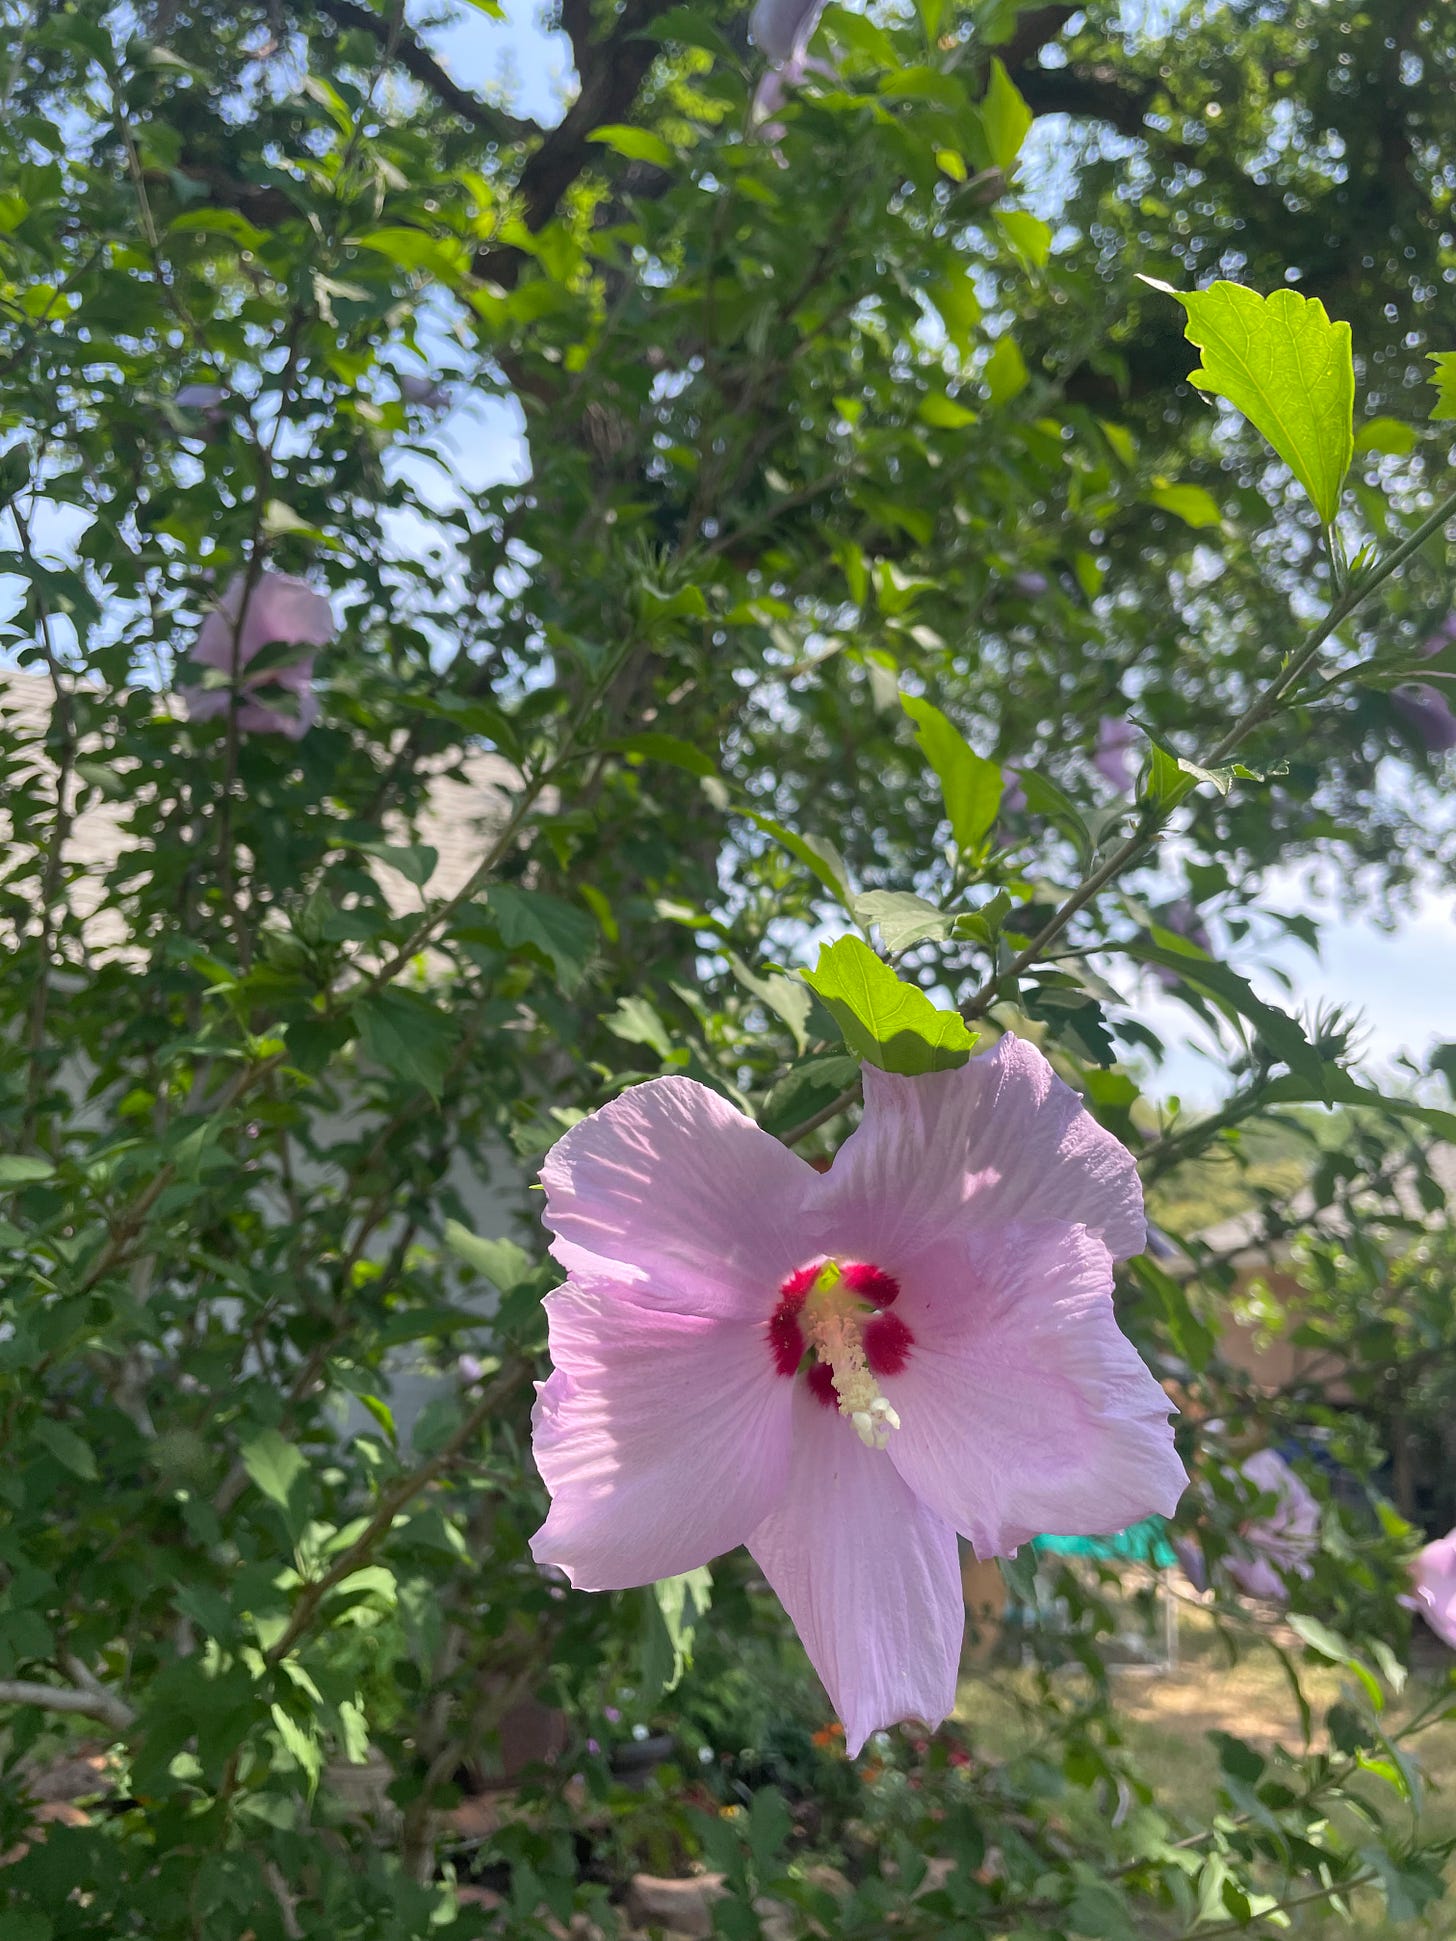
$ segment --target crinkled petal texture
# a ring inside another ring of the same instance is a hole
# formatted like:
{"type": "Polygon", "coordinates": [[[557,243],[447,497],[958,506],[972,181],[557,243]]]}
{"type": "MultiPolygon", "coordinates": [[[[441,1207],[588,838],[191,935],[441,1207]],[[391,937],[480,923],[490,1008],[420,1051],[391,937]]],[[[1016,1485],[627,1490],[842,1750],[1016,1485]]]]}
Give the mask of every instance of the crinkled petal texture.
{"type": "Polygon", "coordinates": [[[1008,1034],[993,1050],[953,1070],[910,1078],[864,1067],[865,1109],[861,1124],[840,1150],[816,1200],[815,1229],[821,1250],[859,1254],[902,1276],[910,1272],[915,1256],[948,1237],[1022,1221],[1080,1224],[1102,1240],[1115,1260],[1143,1250],[1146,1232],[1141,1189],[1132,1154],[1102,1128],[1035,1047],[1008,1034]]]}
{"type": "Polygon", "coordinates": [[[792,1467],[782,1503],[748,1537],[748,1547],[791,1618],[845,1728],[847,1752],[856,1755],[871,1732],[907,1718],[918,1718],[935,1728],[952,1709],[965,1618],[955,1536],[950,1524],[920,1501],[881,1452],[866,1448],[838,1414],[814,1400],[802,1384],[795,1384],[792,1467]]]}
{"type": "Polygon", "coordinates": [[[781,1498],[789,1477],[793,1384],[775,1376],[761,1326],[665,1312],[644,1300],[635,1289],[604,1282],[574,1282],[547,1299],[552,1375],[540,1388],[532,1425],[535,1459],[552,1498],[550,1514],[531,1544],[537,1562],[561,1568],[577,1589],[608,1590],[643,1585],[693,1569],[743,1542],[781,1498]]]}
{"type": "Polygon", "coordinates": [[[1171,1515],[1188,1481],[1169,1428],[1170,1402],[1117,1324],[1112,1297],[1112,1260],[1103,1242],[1079,1226],[1015,1224],[940,1246],[903,1285],[895,1310],[915,1340],[904,1370],[880,1381],[902,1424],[891,1436],[886,1454],[918,1498],[968,1538],[980,1558],[1006,1554],[1037,1535],[1108,1535],[1152,1513],[1171,1515]]]}
{"type": "Polygon", "coordinates": [[[783,1277],[805,1258],[802,1208],[819,1177],[812,1168],[711,1090],[689,1079],[671,1077],[638,1084],[570,1130],[549,1154],[540,1174],[546,1190],[545,1222],[555,1235],[551,1252],[571,1272],[601,1275],[638,1288],[640,1300],[685,1313],[767,1322],[783,1277]]]}
{"type": "Polygon", "coordinates": [[[1456,1649],[1456,1530],[1424,1547],[1412,1561],[1411,1574],[1414,1595],[1412,1601],[1430,1628],[1451,1648],[1456,1649]]]}

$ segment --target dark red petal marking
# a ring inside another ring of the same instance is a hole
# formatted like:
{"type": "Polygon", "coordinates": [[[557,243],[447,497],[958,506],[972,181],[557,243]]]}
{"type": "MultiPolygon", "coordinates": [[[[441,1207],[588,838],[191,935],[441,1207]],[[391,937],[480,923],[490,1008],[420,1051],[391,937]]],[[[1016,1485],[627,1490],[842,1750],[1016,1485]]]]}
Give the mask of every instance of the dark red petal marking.
{"type": "Polygon", "coordinates": [[[905,1366],[915,1340],[909,1328],[898,1316],[880,1313],[866,1324],[863,1335],[863,1343],[866,1360],[872,1373],[877,1376],[887,1376],[899,1374],[905,1366]]]}
{"type": "Polygon", "coordinates": [[[784,1302],[793,1302],[796,1306],[801,1305],[819,1271],[819,1264],[815,1263],[800,1267],[788,1276],[781,1285],[779,1291],[781,1298],[784,1302]]]}
{"type": "Polygon", "coordinates": [[[768,1337],[777,1371],[780,1375],[791,1376],[795,1374],[804,1355],[806,1343],[797,1315],[798,1307],[803,1303],[801,1295],[797,1301],[789,1300],[782,1302],[768,1324],[768,1337]]]}
{"type": "Polygon", "coordinates": [[[838,1407],[838,1396],[833,1383],[832,1368],[826,1363],[815,1362],[807,1371],[806,1380],[809,1391],[823,1406],[838,1407]]]}
{"type": "Polygon", "coordinates": [[[874,1264],[862,1262],[845,1263],[842,1271],[845,1285],[857,1296],[881,1308],[890,1307],[898,1297],[900,1286],[898,1280],[874,1264]]]}

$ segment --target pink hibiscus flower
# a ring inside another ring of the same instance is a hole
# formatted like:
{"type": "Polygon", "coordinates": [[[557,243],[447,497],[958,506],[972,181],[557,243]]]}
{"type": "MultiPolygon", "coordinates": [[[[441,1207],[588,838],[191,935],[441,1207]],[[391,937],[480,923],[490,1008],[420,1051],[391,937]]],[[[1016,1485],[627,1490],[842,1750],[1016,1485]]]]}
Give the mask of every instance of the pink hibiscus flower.
{"type": "MultiPolygon", "coordinates": [[[[1243,1522],[1237,1532],[1248,1554],[1230,1554],[1221,1561],[1230,1578],[1249,1596],[1288,1602],[1287,1576],[1309,1577],[1313,1568],[1310,1561],[1319,1544],[1320,1503],[1300,1477],[1274,1449],[1259,1449],[1226,1473],[1260,1495],[1272,1495],[1276,1501],[1267,1514],[1243,1522]]],[[[1174,1548],[1185,1573],[1198,1590],[1206,1589],[1207,1573],[1202,1550],[1191,1537],[1176,1538],[1174,1548]]]]}
{"type": "Polygon", "coordinates": [[[1146,1229],[1134,1161],[1030,1045],[1011,1038],[959,1069],[911,1079],[864,1067],[864,1120],[822,1174],[705,1087],[678,1077],[638,1085],[569,1131],[542,1167],[554,1253],[570,1278],[547,1302],[553,1372],[537,1393],[533,1450],[553,1503],[532,1551],[582,1589],[624,1589],[682,1573],[744,1542],[789,1613],[857,1751],[872,1731],[907,1717],[937,1725],[953,1707],[964,1618],[956,1532],[983,1558],[1008,1554],[1037,1534],[1106,1534],[1176,1504],[1187,1479],[1174,1452],[1167,1397],[1116,1325],[1112,1263],[1142,1248],[1146,1229]]]}
{"type": "MultiPolygon", "coordinates": [[[[234,667],[235,637],[239,696],[236,722],[241,732],[276,732],[298,741],[318,719],[319,707],[313,688],[314,654],[310,650],[283,664],[275,663],[253,674],[246,671],[264,647],[276,641],[313,650],[331,641],[337,628],[329,602],[301,579],[265,570],[252,587],[240,625],[239,614],[246,583],[244,574],[235,575],[220,603],[205,618],[189,659],[192,665],[228,672],[234,667]],[[269,686],[297,696],[297,711],[286,711],[254,696],[269,686]]],[[[181,685],[179,690],[194,722],[223,716],[229,704],[230,688],[181,685]]]]}
{"type": "Polygon", "coordinates": [[[1444,1537],[1427,1545],[1411,1560],[1412,1596],[1407,1600],[1422,1616],[1429,1627],[1447,1645],[1456,1650],[1456,1529],[1444,1537]]]}

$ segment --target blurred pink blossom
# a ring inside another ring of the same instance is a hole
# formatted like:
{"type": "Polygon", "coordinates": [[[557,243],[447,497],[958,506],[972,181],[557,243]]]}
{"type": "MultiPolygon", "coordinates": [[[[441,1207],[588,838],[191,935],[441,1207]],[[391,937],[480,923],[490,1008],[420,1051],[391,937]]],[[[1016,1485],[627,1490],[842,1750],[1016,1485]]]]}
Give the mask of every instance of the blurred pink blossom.
{"type": "Polygon", "coordinates": [[[569,1278],[546,1302],[553,1369],[533,1413],[534,1454],[553,1501],[532,1550],[583,1589],[623,1589],[679,1574],[745,1542],[795,1624],[857,1751],[872,1731],[912,1716],[937,1724],[953,1706],[964,1617],[956,1533],[984,1557],[1009,1554],[1039,1533],[1102,1534],[1176,1505],[1186,1480],[1173,1448],[1168,1399],[1119,1329],[1112,1302],[1113,1261],[1142,1250],[1146,1230],[1135,1163],[1032,1046],[1011,1037],[959,1069],[907,1078],[864,1066],[864,1119],[822,1174],[704,1086],[678,1076],[639,1084],[570,1130],[542,1167],[553,1251],[569,1278]]]}
{"type": "MultiPolygon", "coordinates": [[[[229,673],[236,663],[238,692],[237,724],[244,733],[275,732],[298,741],[318,719],[319,707],[313,688],[314,652],[249,673],[249,666],[267,645],[278,642],[310,650],[327,645],[337,630],[329,601],[300,579],[265,569],[247,595],[246,610],[239,619],[247,581],[243,574],[235,575],[222,598],[204,620],[189,659],[189,665],[229,673]],[[286,711],[256,697],[266,688],[278,688],[297,697],[297,711],[286,711]]],[[[224,716],[231,700],[228,686],[206,687],[182,684],[178,687],[193,722],[224,716]]]]}
{"type": "Polygon", "coordinates": [[[1119,793],[1131,793],[1135,782],[1136,771],[1129,758],[1129,751],[1137,741],[1137,732],[1130,722],[1117,717],[1104,716],[1099,722],[1098,733],[1092,760],[1095,768],[1119,793]]]}
{"type": "Polygon", "coordinates": [[[1446,1644],[1456,1651],[1456,1529],[1444,1537],[1425,1546],[1411,1562],[1412,1596],[1407,1600],[1421,1615],[1429,1627],[1446,1644]]]}
{"type": "MultiPolygon", "coordinates": [[[[1309,1577],[1318,1541],[1321,1515],[1318,1500],[1290,1465],[1275,1451],[1265,1447],[1225,1473],[1264,1495],[1271,1495],[1277,1500],[1268,1512],[1241,1525],[1237,1534],[1248,1554],[1229,1554],[1222,1559],[1222,1566],[1238,1586],[1249,1596],[1287,1601],[1287,1576],[1309,1577]]],[[[1201,1549],[1191,1537],[1176,1538],[1174,1548],[1189,1579],[1199,1590],[1206,1588],[1207,1573],[1201,1549]]]]}
{"type": "MultiPolygon", "coordinates": [[[[1411,735],[1432,755],[1456,748],[1456,714],[1444,690],[1426,682],[1404,682],[1391,689],[1391,703],[1411,735]]],[[[1456,638],[1456,613],[1446,619],[1423,643],[1421,653],[1428,658],[1440,653],[1456,638]]]]}
{"type": "Polygon", "coordinates": [[[749,19],[751,36],[770,64],[754,90],[749,121],[768,141],[779,142],[786,131],[783,123],[774,119],[791,89],[799,87],[812,72],[837,83],[839,76],[833,65],[806,52],[827,0],[758,0],[749,19]]]}

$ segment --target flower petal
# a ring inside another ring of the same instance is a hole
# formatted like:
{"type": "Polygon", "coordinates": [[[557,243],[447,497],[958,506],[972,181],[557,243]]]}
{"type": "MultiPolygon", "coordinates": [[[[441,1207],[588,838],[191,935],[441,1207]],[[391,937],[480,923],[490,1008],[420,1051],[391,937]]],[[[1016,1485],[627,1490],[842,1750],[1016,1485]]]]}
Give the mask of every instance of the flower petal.
{"type": "Polygon", "coordinates": [[[1443,1642],[1456,1650],[1456,1530],[1427,1545],[1412,1559],[1411,1572],[1414,1597],[1406,1601],[1419,1611],[1427,1624],[1443,1642]]]}
{"type": "Polygon", "coordinates": [[[801,1211],[807,1191],[819,1179],[811,1167],[705,1086],[673,1076],[635,1086],[570,1130],[548,1155],[540,1173],[548,1196],[543,1218],[555,1235],[551,1251],[563,1265],[636,1286],[642,1299],[681,1312],[767,1321],[784,1275],[808,1258],[801,1211]]]}
{"type": "Polygon", "coordinates": [[[1008,1034],[993,1050],[956,1069],[912,1078],[864,1066],[865,1108],[861,1125],[843,1145],[816,1201],[816,1231],[822,1221],[821,1251],[854,1252],[900,1274],[916,1254],[949,1235],[1017,1221],[1058,1221],[1085,1226],[1118,1258],[1141,1251],[1146,1233],[1140,1184],[1132,1154],[1096,1122],[1035,1047],[1008,1034]]]}
{"type": "Polygon", "coordinates": [[[803,1383],[794,1383],[794,1461],[783,1502],[748,1536],[748,1547],[790,1616],[845,1728],[847,1752],[857,1754],[871,1732],[911,1717],[936,1727],[953,1708],[964,1620],[956,1541],[950,1525],[914,1497],[881,1451],[865,1448],[844,1418],[815,1401],[803,1383]]]}
{"type": "Polygon", "coordinates": [[[553,1501],[546,1522],[531,1541],[537,1562],[561,1567],[576,1588],[603,1590],[639,1586],[697,1567],[741,1543],[781,1497],[790,1470],[792,1384],[777,1375],[762,1327],[664,1312],[642,1301],[635,1290],[607,1283],[570,1284],[546,1299],[553,1373],[539,1389],[533,1420],[533,1452],[553,1501]]]}
{"type": "Polygon", "coordinates": [[[979,1558],[1005,1554],[1038,1534],[1099,1535],[1114,1533],[1153,1512],[1171,1516],[1187,1482],[1168,1420],[1172,1404],[1117,1325],[1112,1299],[1112,1263],[1104,1244],[1080,1227],[1020,1225],[940,1248],[904,1284],[895,1309],[915,1338],[903,1372],[881,1377],[881,1387],[901,1418],[886,1453],[919,1498],[971,1540],[979,1558]]]}
{"type": "Polygon", "coordinates": [[[827,0],[757,0],[750,17],[749,28],[754,43],[771,62],[783,63],[802,53],[809,43],[827,0]]]}

